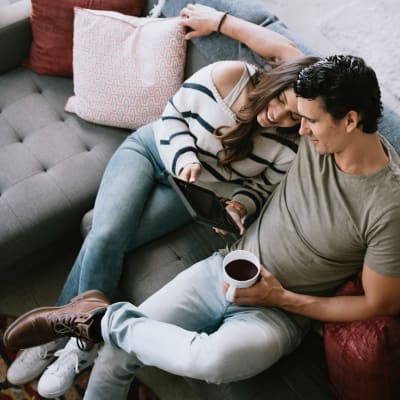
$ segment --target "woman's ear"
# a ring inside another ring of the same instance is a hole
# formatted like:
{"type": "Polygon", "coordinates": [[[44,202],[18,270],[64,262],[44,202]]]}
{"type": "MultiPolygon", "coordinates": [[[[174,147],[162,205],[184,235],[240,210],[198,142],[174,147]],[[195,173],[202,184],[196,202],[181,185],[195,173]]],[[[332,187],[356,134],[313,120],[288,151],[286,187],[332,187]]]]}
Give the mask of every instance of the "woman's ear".
{"type": "Polygon", "coordinates": [[[351,132],[359,126],[360,119],[361,121],[360,114],[357,112],[352,110],[347,113],[345,118],[346,124],[346,128],[347,132],[351,132]]]}

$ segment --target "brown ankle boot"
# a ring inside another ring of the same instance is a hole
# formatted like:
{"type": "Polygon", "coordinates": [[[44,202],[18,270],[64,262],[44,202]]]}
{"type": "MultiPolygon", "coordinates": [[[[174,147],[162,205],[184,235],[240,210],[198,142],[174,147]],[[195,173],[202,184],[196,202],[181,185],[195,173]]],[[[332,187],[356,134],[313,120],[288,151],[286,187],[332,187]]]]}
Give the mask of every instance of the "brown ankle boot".
{"type": "Polygon", "coordinates": [[[44,307],[35,309],[24,314],[11,324],[5,332],[3,338],[4,346],[15,349],[32,347],[46,343],[61,337],[76,337],[84,342],[95,343],[102,341],[100,325],[101,319],[110,303],[108,299],[99,291],[95,290],[91,290],[80,295],[71,300],[69,304],[59,307],[44,307]]]}

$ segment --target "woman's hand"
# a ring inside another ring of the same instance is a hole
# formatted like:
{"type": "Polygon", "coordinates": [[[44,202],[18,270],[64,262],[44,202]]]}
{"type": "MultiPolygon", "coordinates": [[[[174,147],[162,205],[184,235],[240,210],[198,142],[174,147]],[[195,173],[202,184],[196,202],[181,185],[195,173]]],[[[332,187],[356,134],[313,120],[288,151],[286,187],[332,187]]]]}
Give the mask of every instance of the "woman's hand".
{"type": "Polygon", "coordinates": [[[208,35],[217,30],[220,21],[224,14],[223,12],[218,11],[213,8],[204,5],[198,4],[192,4],[188,3],[180,12],[180,16],[183,17],[181,24],[186,27],[190,28],[192,30],[185,35],[185,39],[189,40],[196,37],[204,36],[208,35]]]}
{"type": "MultiPolygon", "coordinates": [[[[234,221],[238,226],[240,230],[239,234],[242,235],[244,234],[245,230],[245,229],[237,212],[227,211],[231,216],[234,221]]],[[[222,229],[221,229],[214,227],[213,226],[214,231],[219,234],[225,236],[228,232],[222,229]]]]}
{"type": "Polygon", "coordinates": [[[186,164],[185,168],[184,166],[177,177],[187,182],[193,183],[197,180],[200,175],[201,171],[201,164],[197,162],[195,163],[186,164]]]}
{"type": "MultiPolygon", "coordinates": [[[[225,203],[227,204],[226,209],[226,210],[230,215],[239,228],[240,230],[239,234],[242,235],[245,233],[245,229],[242,223],[242,219],[247,215],[247,211],[245,207],[241,204],[235,201],[229,200],[225,203]]],[[[227,233],[226,231],[218,228],[212,228],[219,234],[226,235],[227,233]]]]}

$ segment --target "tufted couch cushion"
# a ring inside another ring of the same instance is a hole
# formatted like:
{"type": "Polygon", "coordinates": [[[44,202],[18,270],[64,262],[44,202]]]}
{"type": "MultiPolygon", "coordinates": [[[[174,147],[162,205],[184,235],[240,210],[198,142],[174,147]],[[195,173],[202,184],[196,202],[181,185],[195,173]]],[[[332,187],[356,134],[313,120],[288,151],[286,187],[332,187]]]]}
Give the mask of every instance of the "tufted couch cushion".
{"type": "MultiPolygon", "coordinates": [[[[64,111],[64,105],[73,92],[72,79],[40,75],[18,67],[28,54],[32,39],[30,22],[31,0],[20,0],[2,9],[0,21],[0,212],[0,272],[15,272],[17,265],[23,271],[26,261],[31,261],[31,256],[37,254],[41,260],[51,245],[68,235],[77,232],[82,215],[92,207],[96,192],[107,161],[129,131],[92,124],[64,111]]],[[[189,43],[186,75],[190,75],[208,61],[189,43]]],[[[149,0],[143,15],[147,14],[157,1],[149,0]]]]}
{"type": "Polygon", "coordinates": [[[91,207],[103,171],[107,161],[116,148],[126,135],[126,131],[87,123],[77,117],[63,111],[66,100],[72,93],[72,83],[70,79],[41,76],[25,69],[19,68],[0,76],[0,271],[33,251],[59,238],[73,227],[78,225],[83,213],[91,207]]]}

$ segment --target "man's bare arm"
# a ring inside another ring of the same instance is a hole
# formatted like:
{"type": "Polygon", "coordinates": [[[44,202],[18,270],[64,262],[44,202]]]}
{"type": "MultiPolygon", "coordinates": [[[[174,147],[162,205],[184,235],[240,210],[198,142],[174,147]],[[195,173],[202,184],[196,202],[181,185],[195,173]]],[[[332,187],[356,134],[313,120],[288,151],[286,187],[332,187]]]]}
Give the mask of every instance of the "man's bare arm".
{"type": "Polygon", "coordinates": [[[276,306],[291,312],[315,319],[328,322],[347,322],[366,319],[376,316],[391,316],[400,314],[400,278],[385,276],[377,273],[364,264],[362,275],[362,279],[365,295],[361,296],[345,296],[321,297],[298,294],[284,289],[281,285],[267,270],[263,269],[261,281],[250,289],[237,289],[234,303],[240,305],[276,306]]]}

